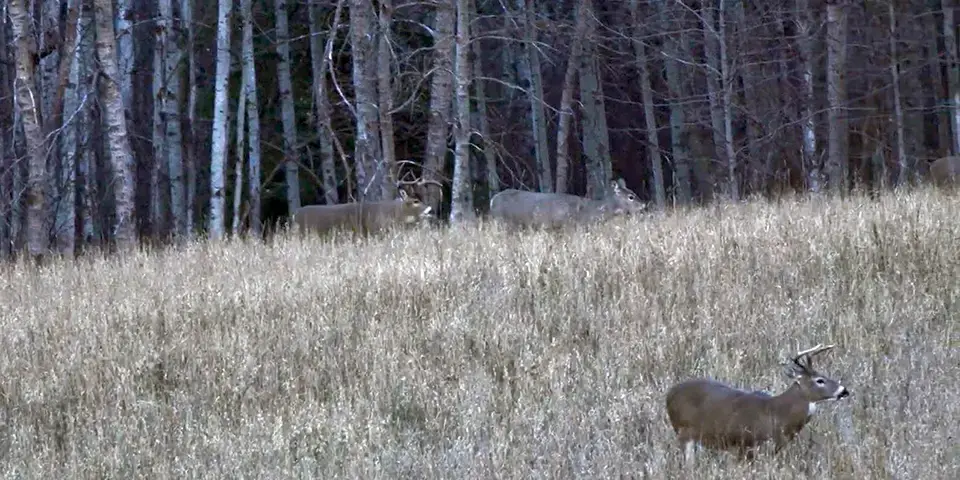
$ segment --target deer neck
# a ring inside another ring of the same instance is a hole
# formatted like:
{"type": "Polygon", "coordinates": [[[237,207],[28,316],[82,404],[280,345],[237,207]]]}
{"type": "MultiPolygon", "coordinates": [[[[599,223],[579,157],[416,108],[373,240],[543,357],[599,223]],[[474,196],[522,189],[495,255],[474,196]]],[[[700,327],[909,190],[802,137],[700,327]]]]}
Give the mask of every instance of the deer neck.
{"type": "Polygon", "coordinates": [[[809,420],[812,416],[816,409],[816,404],[808,400],[804,394],[799,384],[793,383],[787,390],[771,399],[773,409],[783,418],[787,419],[787,423],[791,426],[798,429],[803,427],[809,420]]]}

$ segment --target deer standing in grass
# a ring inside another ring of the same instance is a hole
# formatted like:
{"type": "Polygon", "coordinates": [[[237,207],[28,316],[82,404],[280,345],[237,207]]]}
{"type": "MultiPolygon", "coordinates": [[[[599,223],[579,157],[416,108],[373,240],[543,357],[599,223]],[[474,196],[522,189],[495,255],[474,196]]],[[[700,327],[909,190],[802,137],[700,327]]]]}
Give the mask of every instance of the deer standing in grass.
{"type": "Polygon", "coordinates": [[[937,159],[929,164],[929,176],[933,183],[938,187],[944,188],[955,187],[960,183],[960,156],[948,156],[937,159]]]}
{"type": "Polygon", "coordinates": [[[410,196],[401,188],[398,199],[388,201],[370,202],[359,202],[330,205],[310,205],[301,207],[293,214],[293,221],[301,235],[309,231],[322,234],[336,230],[342,230],[365,235],[382,231],[394,226],[416,224],[431,217],[431,207],[424,204],[417,198],[410,196]]]}
{"type": "Polygon", "coordinates": [[[611,217],[645,210],[646,204],[638,199],[635,193],[627,188],[623,180],[620,179],[611,183],[603,199],[598,200],[567,194],[533,192],[514,189],[506,189],[493,196],[490,201],[490,215],[494,218],[516,226],[559,228],[569,224],[580,224],[606,220],[611,217]]]}
{"type": "Polygon", "coordinates": [[[685,381],[671,387],[666,396],[666,407],[670,422],[685,450],[685,461],[691,461],[696,444],[715,449],[736,450],[740,458],[754,459],[757,447],[772,439],[777,453],[796,436],[810,420],[819,402],[839,400],[850,395],[849,391],[837,381],[826,377],[813,369],[812,357],[835,347],[818,345],[810,349],[799,352],[785,366],[785,374],[793,380],[793,384],[781,394],[774,396],[758,391],[750,392],[734,388],[710,379],[697,379],[685,381]]]}

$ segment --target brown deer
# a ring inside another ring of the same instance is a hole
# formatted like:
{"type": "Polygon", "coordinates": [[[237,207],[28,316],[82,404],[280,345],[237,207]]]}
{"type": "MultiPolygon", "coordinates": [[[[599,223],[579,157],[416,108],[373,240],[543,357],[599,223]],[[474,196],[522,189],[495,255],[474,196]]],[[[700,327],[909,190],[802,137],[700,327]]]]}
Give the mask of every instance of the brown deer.
{"type": "Polygon", "coordinates": [[[772,439],[776,454],[799,433],[810,420],[819,402],[840,400],[851,393],[840,383],[817,372],[812,365],[813,356],[832,349],[834,345],[818,346],[800,352],[785,364],[785,374],[794,381],[790,388],[778,395],[773,396],[761,391],[747,391],[734,388],[710,379],[697,379],[685,381],[671,387],[666,396],[666,407],[670,423],[684,448],[685,460],[691,461],[696,445],[721,450],[736,450],[739,458],[753,459],[759,446],[772,439]]]}
{"type": "Polygon", "coordinates": [[[337,230],[342,230],[363,235],[380,232],[395,226],[416,224],[431,217],[431,207],[424,204],[417,198],[410,196],[401,188],[398,198],[390,201],[358,202],[329,205],[310,205],[301,207],[293,214],[293,222],[302,236],[308,231],[321,234],[337,230]]]}
{"type": "Polygon", "coordinates": [[[495,194],[490,201],[490,216],[513,226],[560,228],[566,225],[591,223],[605,220],[614,216],[639,212],[646,210],[646,204],[638,199],[635,193],[627,188],[623,180],[620,179],[611,183],[603,199],[597,200],[568,194],[546,193],[507,189],[495,194]]]}
{"type": "Polygon", "coordinates": [[[930,163],[928,174],[934,185],[942,188],[947,187],[956,187],[960,181],[960,156],[947,156],[938,159],[930,163]]]}

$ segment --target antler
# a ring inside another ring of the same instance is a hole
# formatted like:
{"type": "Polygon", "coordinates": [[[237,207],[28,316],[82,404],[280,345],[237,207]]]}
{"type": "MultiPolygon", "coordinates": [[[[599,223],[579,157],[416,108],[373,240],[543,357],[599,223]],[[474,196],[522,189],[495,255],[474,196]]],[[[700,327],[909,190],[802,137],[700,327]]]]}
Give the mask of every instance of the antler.
{"type": "Polygon", "coordinates": [[[821,344],[817,344],[816,346],[799,352],[791,359],[793,363],[805,369],[808,369],[812,367],[812,357],[829,350],[833,349],[836,346],[833,344],[825,346],[821,344]],[[806,356],[806,364],[801,363],[800,360],[806,356]]]}

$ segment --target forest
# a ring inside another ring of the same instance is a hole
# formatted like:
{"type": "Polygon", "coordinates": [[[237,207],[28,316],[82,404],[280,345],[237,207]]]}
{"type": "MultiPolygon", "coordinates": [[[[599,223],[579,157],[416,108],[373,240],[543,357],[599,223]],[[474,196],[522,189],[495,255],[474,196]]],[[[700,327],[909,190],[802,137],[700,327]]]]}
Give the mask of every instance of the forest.
{"type": "Polygon", "coordinates": [[[808,192],[851,193],[912,185],[925,179],[930,161],[960,152],[960,77],[954,0],[856,1],[843,0],[747,1],[447,0],[344,0],[195,2],[191,0],[11,0],[0,6],[0,187],[0,256],[57,252],[70,255],[89,247],[236,235],[262,236],[303,205],[388,200],[409,185],[446,223],[468,222],[485,214],[492,193],[512,188],[600,197],[616,177],[658,209],[808,192]]]}

